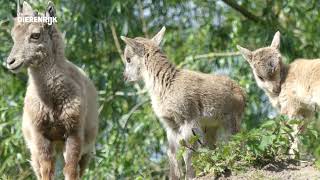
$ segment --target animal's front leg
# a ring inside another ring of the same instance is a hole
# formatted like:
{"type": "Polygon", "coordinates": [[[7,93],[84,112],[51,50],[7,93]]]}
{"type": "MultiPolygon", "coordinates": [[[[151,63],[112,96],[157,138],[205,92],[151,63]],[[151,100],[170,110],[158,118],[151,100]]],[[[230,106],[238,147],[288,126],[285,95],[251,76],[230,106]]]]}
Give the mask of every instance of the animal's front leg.
{"type": "Polygon", "coordinates": [[[177,139],[177,135],[172,132],[171,130],[167,130],[167,134],[168,144],[167,154],[169,159],[169,166],[170,172],[169,176],[170,180],[179,180],[181,176],[180,168],[180,164],[177,157],[177,151],[179,147],[179,143],[177,139]]]}
{"type": "Polygon", "coordinates": [[[195,171],[192,165],[192,156],[193,150],[189,149],[188,149],[184,152],[183,157],[185,163],[186,169],[186,179],[189,180],[194,179],[195,177],[195,171]]]}
{"type": "Polygon", "coordinates": [[[55,169],[53,151],[52,142],[44,137],[41,133],[36,133],[33,135],[33,139],[35,144],[35,148],[31,148],[31,152],[32,164],[35,169],[38,169],[35,171],[39,171],[40,173],[41,180],[53,180],[54,172],[55,169]]]}
{"type": "Polygon", "coordinates": [[[295,124],[292,126],[293,132],[291,134],[292,138],[293,136],[293,141],[290,148],[289,152],[289,156],[292,158],[295,158],[296,153],[299,152],[298,145],[298,141],[299,141],[298,137],[299,127],[297,124],[295,124]]]}
{"type": "MultiPolygon", "coordinates": [[[[302,120],[306,117],[304,117],[304,112],[302,108],[302,104],[296,99],[292,97],[285,97],[287,98],[282,98],[281,109],[281,114],[287,115],[290,120],[302,120]]],[[[289,150],[289,156],[294,159],[299,151],[298,145],[299,143],[298,135],[299,133],[299,124],[296,123],[292,125],[292,131],[291,135],[292,139],[292,143],[289,150]]]]}
{"type": "MultiPolygon", "coordinates": [[[[289,155],[291,158],[295,158],[296,152],[300,151],[298,149],[298,124],[293,124],[292,126],[292,130],[291,134],[290,134],[293,139],[292,138],[292,143],[290,147],[289,154],[289,155]]],[[[300,119],[301,117],[298,116],[297,111],[297,110],[293,108],[295,107],[291,107],[286,105],[281,105],[281,114],[283,114],[287,115],[290,120],[296,119],[300,119]]]]}
{"type": "Polygon", "coordinates": [[[194,123],[186,123],[180,128],[182,136],[183,137],[186,143],[187,147],[186,151],[184,152],[183,157],[185,163],[186,169],[186,174],[185,179],[190,180],[195,178],[195,171],[192,165],[192,157],[193,151],[195,151],[201,143],[205,142],[204,135],[204,134],[201,129],[197,124],[197,122],[192,122],[194,123]],[[190,144],[192,138],[197,135],[198,135],[200,139],[192,144],[190,144]]]}
{"type": "Polygon", "coordinates": [[[81,136],[76,133],[73,134],[67,137],[65,147],[64,158],[65,158],[64,175],[66,180],[75,180],[79,179],[79,169],[78,164],[80,160],[81,154],[81,136]]]}

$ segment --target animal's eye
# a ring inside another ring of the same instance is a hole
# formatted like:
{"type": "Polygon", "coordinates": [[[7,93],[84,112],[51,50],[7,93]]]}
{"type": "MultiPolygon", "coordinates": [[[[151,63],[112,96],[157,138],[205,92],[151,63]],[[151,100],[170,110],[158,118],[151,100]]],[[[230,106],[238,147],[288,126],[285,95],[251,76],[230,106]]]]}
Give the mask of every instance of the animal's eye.
{"type": "Polygon", "coordinates": [[[273,62],[269,62],[268,65],[269,67],[274,68],[275,66],[273,62]]]}
{"type": "Polygon", "coordinates": [[[262,81],[264,81],[263,77],[258,75],[258,78],[262,81]]]}
{"type": "Polygon", "coordinates": [[[131,60],[128,56],[126,59],[127,63],[130,63],[131,61],[131,60]]]}
{"type": "Polygon", "coordinates": [[[32,39],[39,39],[40,37],[40,33],[32,33],[31,36],[32,39]]]}

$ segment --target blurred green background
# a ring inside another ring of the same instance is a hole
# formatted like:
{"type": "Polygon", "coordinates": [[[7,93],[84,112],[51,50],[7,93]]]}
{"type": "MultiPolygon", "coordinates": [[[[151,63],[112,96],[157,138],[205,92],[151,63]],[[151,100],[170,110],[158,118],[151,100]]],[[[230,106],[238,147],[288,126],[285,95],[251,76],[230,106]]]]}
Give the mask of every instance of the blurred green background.
{"type": "MultiPolygon", "coordinates": [[[[275,32],[279,30],[281,34],[281,51],[286,62],[290,62],[299,57],[311,58],[320,57],[320,0],[258,0],[254,1],[244,0],[190,0],[185,1],[169,0],[54,0],[57,9],[58,25],[65,38],[67,58],[87,72],[99,91],[100,115],[100,128],[97,143],[97,152],[86,174],[85,179],[132,179],[139,177],[146,179],[163,179],[169,170],[165,152],[166,146],[165,132],[152,111],[148,96],[142,84],[126,84],[121,76],[124,68],[119,55],[125,44],[117,38],[121,35],[132,37],[140,36],[151,37],[165,25],[167,29],[163,45],[163,49],[171,61],[181,67],[208,73],[228,74],[244,88],[248,95],[246,114],[243,121],[243,132],[256,127],[265,119],[277,117],[277,113],[271,106],[267,98],[255,83],[249,65],[240,55],[223,54],[230,52],[237,52],[236,48],[237,44],[253,49],[269,45],[275,32]],[[119,43],[120,47],[115,46],[119,43]]],[[[16,12],[16,1],[0,0],[0,57],[1,61],[0,72],[0,179],[35,179],[29,163],[30,157],[22,137],[21,126],[21,119],[23,102],[27,81],[26,72],[14,75],[5,69],[5,60],[8,55],[13,44],[10,34],[13,16],[16,12]]],[[[36,9],[42,11],[46,7],[47,1],[43,0],[30,0],[29,3],[36,9]]],[[[314,153],[317,142],[309,142],[310,155],[314,153]]]]}

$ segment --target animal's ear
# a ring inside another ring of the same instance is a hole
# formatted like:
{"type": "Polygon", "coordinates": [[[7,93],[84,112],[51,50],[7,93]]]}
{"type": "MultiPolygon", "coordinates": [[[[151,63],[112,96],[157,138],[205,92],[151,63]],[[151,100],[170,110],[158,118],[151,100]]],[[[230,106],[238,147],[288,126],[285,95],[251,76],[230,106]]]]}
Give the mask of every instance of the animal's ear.
{"type": "Polygon", "coordinates": [[[237,48],[239,51],[243,56],[249,63],[252,61],[252,52],[249,50],[238,45],[237,44],[237,48]]]}
{"type": "MultiPolygon", "coordinates": [[[[44,15],[47,17],[54,18],[56,16],[56,12],[55,7],[52,1],[49,1],[45,12],[44,15]]],[[[49,35],[51,35],[53,31],[53,22],[51,23],[45,23],[45,27],[48,28],[49,35]]]]}
{"type": "Polygon", "coordinates": [[[20,0],[17,0],[17,11],[16,11],[17,13],[16,17],[20,17],[22,12],[21,11],[21,7],[20,0]]]}
{"type": "Polygon", "coordinates": [[[127,45],[131,47],[136,54],[142,57],[143,55],[144,57],[144,45],[141,43],[140,43],[133,39],[127,37],[121,36],[121,38],[126,44],[127,45]]]}
{"type": "Polygon", "coordinates": [[[46,9],[45,16],[48,17],[55,17],[56,15],[56,11],[54,5],[52,1],[50,1],[49,0],[48,5],[46,9]]]}
{"type": "Polygon", "coordinates": [[[274,36],[271,44],[271,47],[278,49],[280,48],[280,33],[281,32],[277,31],[274,36]]]}
{"type": "MultiPolygon", "coordinates": [[[[23,15],[32,16],[34,12],[33,11],[32,7],[25,1],[24,0],[22,7],[22,11],[21,12],[23,15]]],[[[20,16],[20,13],[18,13],[18,16],[20,16]]],[[[19,11],[21,10],[19,9],[18,9],[19,11]]]]}
{"type": "Polygon", "coordinates": [[[166,29],[164,25],[161,30],[152,38],[152,41],[158,45],[159,46],[162,40],[166,29]]]}

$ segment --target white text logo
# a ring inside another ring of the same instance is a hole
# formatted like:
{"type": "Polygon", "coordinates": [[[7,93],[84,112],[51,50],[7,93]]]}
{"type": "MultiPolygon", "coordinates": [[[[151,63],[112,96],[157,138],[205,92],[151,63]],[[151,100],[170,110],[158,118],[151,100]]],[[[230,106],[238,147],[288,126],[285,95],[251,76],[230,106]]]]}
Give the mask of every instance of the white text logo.
{"type": "Polygon", "coordinates": [[[23,22],[27,23],[34,22],[38,22],[47,23],[48,25],[52,25],[53,23],[57,23],[57,18],[55,17],[18,17],[18,22],[23,22]]]}

